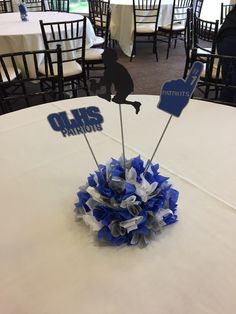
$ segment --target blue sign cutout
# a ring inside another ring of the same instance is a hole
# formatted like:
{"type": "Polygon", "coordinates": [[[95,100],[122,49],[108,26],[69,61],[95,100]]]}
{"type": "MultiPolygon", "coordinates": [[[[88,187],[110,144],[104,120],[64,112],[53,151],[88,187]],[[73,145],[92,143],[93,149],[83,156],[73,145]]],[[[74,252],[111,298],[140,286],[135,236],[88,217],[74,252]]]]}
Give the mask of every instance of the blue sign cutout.
{"type": "Polygon", "coordinates": [[[54,131],[59,132],[65,137],[71,136],[78,135],[91,132],[102,131],[102,124],[104,121],[103,117],[100,112],[100,108],[93,106],[88,107],[80,108],[69,110],[73,118],[68,118],[68,114],[66,111],[55,113],[50,114],[47,118],[50,125],[54,131]]]}
{"type": "Polygon", "coordinates": [[[182,79],[168,81],[163,85],[161,93],[159,102],[157,106],[158,108],[167,112],[177,117],[179,117],[185,107],[188,103],[192,95],[197,84],[199,78],[203,69],[203,63],[196,61],[193,65],[188,76],[187,76],[186,80],[182,79]]]}

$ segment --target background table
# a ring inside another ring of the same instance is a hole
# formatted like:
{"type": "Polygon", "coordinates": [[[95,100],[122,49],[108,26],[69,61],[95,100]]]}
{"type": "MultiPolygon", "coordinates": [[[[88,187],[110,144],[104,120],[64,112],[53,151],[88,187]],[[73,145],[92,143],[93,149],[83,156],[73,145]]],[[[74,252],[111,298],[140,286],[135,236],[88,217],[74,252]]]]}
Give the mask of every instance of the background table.
{"type": "MultiPolygon", "coordinates": [[[[99,247],[86,227],[74,220],[73,210],[78,187],[84,184],[87,177],[96,167],[82,136],[75,136],[65,139],[58,133],[52,131],[47,121],[47,114],[95,104],[99,107],[105,119],[102,133],[87,134],[99,162],[104,163],[111,157],[119,157],[121,153],[120,132],[117,105],[95,97],[86,97],[48,104],[0,116],[0,180],[1,184],[0,195],[1,202],[0,215],[0,312],[6,314],[63,314],[67,313],[126,314],[160,313],[165,314],[212,314],[235,314],[236,271],[235,267],[236,255],[236,214],[235,130],[236,112],[234,108],[192,100],[179,119],[173,118],[155,159],[161,166],[161,174],[169,176],[174,187],[180,191],[178,223],[165,228],[156,241],[144,249],[133,247],[99,247]]],[[[150,157],[169,116],[156,108],[158,96],[133,96],[129,99],[142,101],[141,113],[136,116],[132,107],[124,105],[123,110],[126,149],[127,158],[141,153],[143,157],[150,157]]]]}
{"type": "MultiPolygon", "coordinates": [[[[35,50],[44,49],[44,45],[40,27],[39,20],[51,22],[70,21],[82,18],[82,16],[77,14],[73,14],[56,12],[28,12],[29,21],[22,23],[19,12],[16,13],[1,14],[0,25],[0,53],[4,53],[21,51],[28,50],[35,50]]],[[[94,44],[96,37],[92,26],[88,18],[87,20],[86,27],[86,48],[90,48],[94,44]]]]}
{"type": "MultiPolygon", "coordinates": [[[[12,0],[13,10],[15,12],[19,12],[19,0],[12,0]]],[[[45,5],[48,5],[48,1],[46,0],[45,1],[45,5]]],[[[35,11],[32,9],[31,7],[31,11],[35,11]]]]}
{"type": "MultiPolygon", "coordinates": [[[[132,0],[111,0],[111,6],[112,10],[110,26],[111,35],[112,39],[118,40],[120,46],[122,50],[127,56],[131,55],[133,44],[133,32],[134,28],[133,13],[132,0]]],[[[161,26],[169,24],[171,20],[172,9],[173,5],[173,0],[162,0],[159,17],[158,26],[161,26]]]]}
{"type": "MultiPolygon", "coordinates": [[[[65,21],[71,21],[83,18],[82,15],[57,12],[28,12],[29,21],[25,22],[21,21],[19,12],[17,13],[11,13],[1,14],[0,25],[0,53],[4,53],[35,50],[45,49],[43,39],[39,22],[40,19],[44,21],[52,22],[65,21]]],[[[94,44],[96,40],[96,36],[93,29],[92,24],[87,17],[86,26],[86,48],[90,48],[94,44]]],[[[24,67],[19,61],[17,65],[20,69],[24,69],[24,67]]],[[[32,65],[31,69],[34,70],[33,58],[32,61],[32,65]]],[[[68,45],[72,45],[71,40],[68,45]]],[[[30,58],[29,63],[30,65],[30,58]]]]}

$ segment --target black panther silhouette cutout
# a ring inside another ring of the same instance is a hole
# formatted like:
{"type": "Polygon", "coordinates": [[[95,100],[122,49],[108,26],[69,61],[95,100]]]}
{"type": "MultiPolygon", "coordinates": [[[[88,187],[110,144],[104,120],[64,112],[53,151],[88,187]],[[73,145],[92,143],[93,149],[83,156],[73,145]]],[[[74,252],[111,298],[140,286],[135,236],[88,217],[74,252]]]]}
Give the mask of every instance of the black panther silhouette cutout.
{"type": "Polygon", "coordinates": [[[102,55],[102,59],[104,63],[105,67],[103,76],[97,84],[95,80],[91,80],[91,89],[95,94],[98,89],[104,86],[105,88],[105,93],[101,93],[96,95],[105,99],[110,102],[111,100],[117,104],[125,104],[132,105],[135,109],[137,115],[140,110],[141,103],[136,101],[129,101],[126,99],[128,95],[132,93],[134,89],[133,81],[129,73],[125,67],[117,62],[118,58],[117,54],[115,50],[110,48],[106,48],[102,55]],[[113,84],[116,92],[115,96],[111,99],[111,88],[113,84]]]}

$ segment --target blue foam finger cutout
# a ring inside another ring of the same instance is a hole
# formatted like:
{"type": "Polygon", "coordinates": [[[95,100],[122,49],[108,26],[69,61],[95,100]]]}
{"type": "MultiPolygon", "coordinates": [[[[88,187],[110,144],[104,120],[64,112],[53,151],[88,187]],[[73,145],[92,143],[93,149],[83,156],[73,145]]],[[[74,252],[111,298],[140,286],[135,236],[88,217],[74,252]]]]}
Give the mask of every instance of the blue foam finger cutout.
{"type": "Polygon", "coordinates": [[[182,79],[167,81],[163,86],[161,91],[159,103],[158,103],[157,107],[162,110],[169,113],[174,116],[179,117],[184,109],[188,103],[195,89],[203,69],[203,63],[196,61],[193,65],[186,80],[182,79]]]}

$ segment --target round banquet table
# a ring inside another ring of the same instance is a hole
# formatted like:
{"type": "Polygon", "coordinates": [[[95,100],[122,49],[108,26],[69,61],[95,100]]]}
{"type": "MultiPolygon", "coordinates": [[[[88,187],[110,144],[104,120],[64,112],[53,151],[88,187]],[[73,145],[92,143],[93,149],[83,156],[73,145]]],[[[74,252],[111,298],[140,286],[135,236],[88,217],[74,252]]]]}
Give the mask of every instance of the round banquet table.
{"type": "MultiPolygon", "coordinates": [[[[117,158],[121,155],[120,130],[117,105],[95,97],[86,97],[47,104],[0,116],[0,173],[1,189],[0,230],[0,312],[6,314],[66,314],[92,314],[138,314],[151,313],[172,314],[200,314],[235,314],[236,268],[236,227],[236,165],[235,126],[236,112],[234,108],[192,100],[179,119],[173,117],[154,160],[160,164],[160,174],[169,176],[173,185],[180,193],[178,209],[179,221],[174,225],[166,227],[156,240],[145,248],[99,246],[85,226],[75,220],[73,211],[78,187],[84,184],[87,177],[96,167],[83,137],[78,135],[65,138],[60,134],[52,131],[46,117],[51,113],[92,105],[100,108],[104,118],[103,131],[87,135],[99,163],[104,163],[111,157],[117,158]]],[[[126,105],[122,107],[124,127],[126,157],[133,157],[140,153],[143,158],[150,157],[168,119],[168,114],[156,108],[158,96],[134,96],[128,98],[142,102],[141,112],[136,116],[133,108],[126,105]]]]}
{"type": "MultiPolygon", "coordinates": [[[[133,43],[133,33],[134,29],[133,12],[133,4],[132,0],[111,0],[111,5],[112,11],[110,25],[111,37],[119,42],[119,45],[124,53],[128,56],[130,56],[132,51],[133,43]]],[[[172,10],[173,4],[173,0],[162,0],[161,5],[160,11],[159,15],[158,26],[161,26],[169,24],[171,20],[172,10]]]]}
{"type": "MultiPolygon", "coordinates": [[[[17,51],[37,50],[44,49],[44,45],[40,27],[39,20],[50,22],[70,21],[82,18],[82,16],[77,14],[64,13],[58,12],[28,12],[29,21],[25,22],[21,21],[19,12],[16,13],[11,13],[1,14],[0,23],[0,53],[19,52],[17,51]]],[[[88,18],[87,20],[86,27],[86,48],[90,48],[94,44],[96,37],[92,26],[88,18]]]]}

